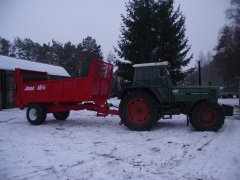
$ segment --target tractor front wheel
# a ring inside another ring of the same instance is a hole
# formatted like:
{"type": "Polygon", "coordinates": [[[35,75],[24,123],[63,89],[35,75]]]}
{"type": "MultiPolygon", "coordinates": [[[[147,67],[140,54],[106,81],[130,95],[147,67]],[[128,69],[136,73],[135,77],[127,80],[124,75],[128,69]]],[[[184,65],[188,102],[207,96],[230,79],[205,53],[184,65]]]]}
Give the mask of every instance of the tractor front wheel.
{"type": "Polygon", "coordinates": [[[26,115],[28,120],[30,124],[35,125],[39,125],[43,123],[44,123],[44,122],[46,118],[47,113],[46,112],[39,104],[30,104],[27,109],[26,115]]]}
{"type": "Polygon", "coordinates": [[[121,101],[119,110],[122,121],[129,129],[139,131],[145,131],[150,130],[155,123],[158,118],[158,112],[157,105],[155,101],[152,96],[148,95],[147,93],[141,92],[131,92],[126,95],[121,101]]]}
{"type": "Polygon", "coordinates": [[[219,104],[211,102],[204,102],[197,104],[194,108],[190,116],[190,122],[193,127],[198,131],[216,131],[221,128],[224,123],[225,116],[222,108],[219,104]]]}

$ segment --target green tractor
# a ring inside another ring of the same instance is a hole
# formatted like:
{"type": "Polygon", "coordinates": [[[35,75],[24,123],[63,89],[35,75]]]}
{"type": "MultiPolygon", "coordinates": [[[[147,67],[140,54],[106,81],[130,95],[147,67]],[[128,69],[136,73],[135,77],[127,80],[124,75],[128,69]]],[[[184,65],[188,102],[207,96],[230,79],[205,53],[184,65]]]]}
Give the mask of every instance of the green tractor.
{"type": "Polygon", "coordinates": [[[124,88],[120,96],[121,100],[119,108],[119,112],[122,124],[126,125],[130,130],[144,131],[149,130],[156,124],[159,119],[171,119],[173,115],[185,114],[187,117],[187,122],[190,122],[193,127],[198,131],[216,131],[221,128],[224,123],[225,116],[232,115],[234,109],[222,105],[218,104],[219,87],[201,87],[179,86],[172,86],[171,79],[167,67],[167,62],[160,62],[158,63],[149,63],[133,65],[134,69],[134,79],[132,85],[124,88]],[[226,107],[228,108],[228,111],[224,111],[226,107]]]}

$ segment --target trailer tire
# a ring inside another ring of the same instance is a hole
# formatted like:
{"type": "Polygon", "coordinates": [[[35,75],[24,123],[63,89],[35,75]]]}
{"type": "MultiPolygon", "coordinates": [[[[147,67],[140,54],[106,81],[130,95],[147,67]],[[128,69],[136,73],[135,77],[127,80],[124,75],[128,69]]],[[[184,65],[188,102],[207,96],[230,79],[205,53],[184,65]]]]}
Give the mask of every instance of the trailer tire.
{"type": "Polygon", "coordinates": [[[66,120],[68,117],[70,113],[70,111],[63,111],[59,112],[54,112],[53,115],[55,118],[55,119],[60,120],[66,120]]]}
{"type": "Polygon", "coordinates": [[[225,116],[224,112],[222,108],[218,103],[208,102],[204,102],[197,104],[193,109],[190,116],[190,122],[192,126],[193,127],[198,131],[217,131],[221,128],[224,123],[225,116]]]}
{"type": "Polygon", "coordinates": [[[26,115],[28,120],[30,124],[34,125],[38,125],[43,124],[46,118],[47,114],[45,110],[38,104],[30,104],[27,109],[26,115]]]}
{"type": "Polygon", "coordinates": [[[153,97],[146,93],[142,92],[131,92],[126,95],[121,101],[119,110],[120,114],[121,122],[129,128],[129,129],[137,131],[147,131],[151,129],[156,122],[158,118],[158,112],[157,105],[153,97]]]}

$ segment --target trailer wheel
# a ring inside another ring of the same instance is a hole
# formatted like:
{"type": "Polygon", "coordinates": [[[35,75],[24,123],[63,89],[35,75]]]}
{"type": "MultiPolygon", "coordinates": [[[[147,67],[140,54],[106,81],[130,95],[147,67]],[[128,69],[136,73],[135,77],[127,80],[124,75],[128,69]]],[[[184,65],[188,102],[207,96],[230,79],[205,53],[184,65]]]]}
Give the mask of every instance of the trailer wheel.
{"type": "Polygon", "coordinates": [[[197,105],[194,108],[190,116],[190,122],[193,127],[198,131],[216,131],[220,129],[224,123],[225,116],[224,112],[222,108],[219,104],[210,102],[202,102],[197,105]]]}
{"type": "Polygon", "coordinates": [[[55,118],[55,119],[60,120],[66,120],[68,117],[70,113],[70,111],[63,111],[59,112],[54,112],[53,115],[55,118]]]}
{"type": "Polygon", "coordinates": [[[46,115],[47,115],[44,109],[38,104],[30,104],[27,109],[26,115],[28,120],[30,124],[35,125],[39,125],[43,123],[44,123],[45,119],[46,119],[46,115]]]}
{"type": "Polygon", "coordinates": [[[133,92],[128,94],[121,100],[121,101],[119,110],[122,123],[124,123],[129,129],[139,131],[146,131],[151,129],[152,127],[156,122],[158,118],[158,112],[157,105],[155,101],[151,96],[146,93],[142,92],[133,92]]]}

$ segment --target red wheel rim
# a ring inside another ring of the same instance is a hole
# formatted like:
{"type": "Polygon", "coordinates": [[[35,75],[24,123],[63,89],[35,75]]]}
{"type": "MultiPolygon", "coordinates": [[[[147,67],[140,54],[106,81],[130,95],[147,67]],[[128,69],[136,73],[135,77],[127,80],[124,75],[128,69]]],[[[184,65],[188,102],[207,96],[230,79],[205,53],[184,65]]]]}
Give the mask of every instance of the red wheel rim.
{"type": "Polygon", "coordinates": [[[148,118],[150,113],[150,109],[148,103],[144,100],[140,98],[137,98],[130,101],[127,106],[127,115],[128,119],[129,119],[135,123],[141,123],[145,122],[148,118]]]}
{"type": "Polygon", "coordinates": [[[216,112],[213,110],[208,108],[204,108],[206,109],[201,110],[199,114],[200,123],[205,126],[210,126],[216,123],[216,112]]]}

